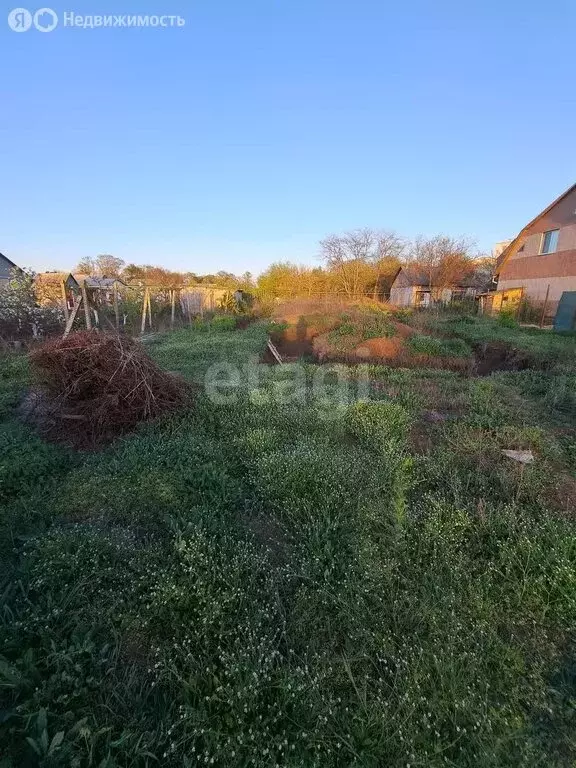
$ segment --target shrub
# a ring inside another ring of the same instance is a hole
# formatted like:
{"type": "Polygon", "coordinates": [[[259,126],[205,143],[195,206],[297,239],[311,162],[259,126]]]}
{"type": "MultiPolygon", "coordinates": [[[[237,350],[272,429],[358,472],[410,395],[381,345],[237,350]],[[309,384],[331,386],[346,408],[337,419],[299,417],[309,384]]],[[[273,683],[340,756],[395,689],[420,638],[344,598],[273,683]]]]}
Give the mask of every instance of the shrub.
{"type": "Polygon", "coordinates": [[[0,336],[6,339],[29,339],[35,337],[41,337],[61,330],[64,319],[63,311],[59,307],[45,306],[39,306],[36,298],[34,282],[34,275],[25,273],[15,272],[8,285],[0,290],[0,336]]]}

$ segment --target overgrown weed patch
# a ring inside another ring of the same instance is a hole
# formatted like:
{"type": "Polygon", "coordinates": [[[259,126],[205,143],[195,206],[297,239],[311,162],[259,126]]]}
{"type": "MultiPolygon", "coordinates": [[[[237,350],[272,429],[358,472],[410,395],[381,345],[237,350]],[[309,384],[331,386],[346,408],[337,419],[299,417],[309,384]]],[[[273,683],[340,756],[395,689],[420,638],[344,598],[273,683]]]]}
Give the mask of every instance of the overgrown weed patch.
{"type": "MultiPolygon", "coordinates": [[[[522,371],[473,380],[448,371],[371,366],[347,368],[350,378],[368,375],[370,403],[329,399],[331,383],[320,398],[311,388],[316,366],[304,365],[305,403],[273,396],[287,381],[284,367],[264,366],[257,386],[241,380],[234,400],[219,406],[200,393],[195,406],[146,425],[95,455],[72,454],[40,442],[15,420],[13,408],[27,379],[21,358],[0,381],[0,400],[6,404],[2,425],[2,546],[8,569],[0,597],[2,715],[0,729],[5,766],[195,766],[362,766],[451,765],[466,768],[569,766],[576,758],[573,736],[574,677],[571,668],[571,637],[576,619],[576,539],[573,521],[563,512],[553,485],[560,475],[574,473],[571,371],[522,371]],[[524,468],[501,455],[502,448],[532,449],[536,462],[524,468]],[[428,450],[415,454],[409,443],[414,424],[428,432],[428,450]]],[[[158,363],[200,384],[211,365],[259,360],[269,329],[258,322],[244,330],[192,328],[161,337],[148,348],[158,363]]]]}

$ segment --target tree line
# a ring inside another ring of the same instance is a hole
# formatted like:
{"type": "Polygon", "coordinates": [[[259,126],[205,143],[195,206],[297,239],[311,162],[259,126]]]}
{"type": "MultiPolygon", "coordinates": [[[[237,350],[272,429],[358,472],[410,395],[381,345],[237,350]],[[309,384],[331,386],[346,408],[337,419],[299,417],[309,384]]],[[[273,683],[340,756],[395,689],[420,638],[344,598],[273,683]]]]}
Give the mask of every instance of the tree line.
{"type": "Polygon", "coordinates": [[[223,271],[201,275],[190,271],[182,272],[169,270],[159,266],[151,265],[137,265],[133,263],[126,264],[123,259],[107,254],[103,254],[93,258],[88,257],[82,259],[73,270],[74,274],[107,277],[117,277],[129,283],[136,283],[140,282],[160,288],[177,289],[202,284],[225,288],[241,288],[245,290],[252,290],[255,285],[253,276],[250,272],[246,272],[239,276],[229,272],[223,271]]]}
{"type": "Polygon", "coordinates": [[[231,289],[239,289],[268,298],[310,297],[334,293],[350,298],[369,296],[375,299],[386,298],[400,267],[404,267],[416,274],[422,284],[439,289],[468,280],[472,284],[485,288],[489,286],[494,267],[493,258],[478,253],[471,239],[440,234],[431,237],[419,236],[410,241],[392,231],[365,228],[327,236],[320,243],[318,267],[299,265],[288,261],[273,263],[255,280],[249,271],[239,276],[225,271],[202,275],[192,272],[174,272],[158,266],[129,264],[111,254],[82,259],[76,267],[75,273],[121,278],[127,282],[152,284],[160,288],[176,289],[202,284],[231,289]]]}
{"type": "Polygon", "coordinates": [[[392,231],[365,228],[327,236],[320,242],[320,257],[323,265],[315,268],[286,262],[273,263],[258,279],[258,288],[264,295],[285,298],[337,293],[349,298],[369,295],[376,300],[386,298],[399,269],[403,266],[416,275],[422,284],[439,289],[466,281],[471,285],[488,289],[494,269],[494,259],[477,253],[473,241],[463,237],[457,238],[441,234],[430,237],[420,236],[410,241],[392,231]]]}

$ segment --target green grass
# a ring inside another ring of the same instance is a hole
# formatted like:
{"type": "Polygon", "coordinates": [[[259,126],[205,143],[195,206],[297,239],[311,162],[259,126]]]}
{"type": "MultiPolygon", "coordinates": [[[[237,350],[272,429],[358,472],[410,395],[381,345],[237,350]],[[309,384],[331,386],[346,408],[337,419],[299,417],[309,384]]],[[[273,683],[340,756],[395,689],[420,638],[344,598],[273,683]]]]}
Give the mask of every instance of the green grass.
{"type": "Polygon", "coordinates": [[[473,352],[469,345],[463,340],[459,338],[449,339],[445,339],[427,335],[417,334],[408,338],[407,345],[409,349],[416,354],[428,355],[434,357],[472,357],[473,352]]]}
{"type": "MultiPolygon", "coordinates": [[[[576,537],[569,503],[575,467],[574,370],[523,371],[474,380],[448,371],[391,369],[383,366],[264,366],[258,364],[268,327],[257,323],[242,331],[205,325],[155,338],[147,349],[161,365],[199,384],[224,377],[223,404],[214,404],[200,388],[193,407],[146,425],[97,454],[74,454],[43,442],[17,421],[13,408],[28,380],[25,357],[8,357],[1,369],[0,546],[6,573],[0,589],[0,766],[19,766],[233,766],[435,767],[572,766],[575,762],[573,629],[576,624],[576,537]],[[532,449],[537,460],[525,468],[502,456],[502,448],[532,449]],[[356,399],[361,378],[367,376],[370,401],[356,399]],[[342,374],[348,374],[348,400],[336,384],[342,374]],[[439,421],[425,418],[431,409],[443,416],[439,421]]],[[[449,327],[477,329],[465,339],[488,332],[483,325],[454,320],[449,327]]]]}
{"type": "Polygon", "coordinates": [[[415,315],[412,320],[438,333],[455,336],[470,344],[499,343],[525,354],[531,358],[535,364],[562,366],[569,368],[573,371],[576,367],[576,336],[572,334],[558,334],[549,330],[532,327],[522,327],[517,324],[486,317],[441,315],[432,312],[415,315]]]}
{"type": "Polygon", "coordinates": [[[355,308],[353,314],[342,314],[336,322],[339,323],[328,333],[328,339],[333,350],[341,352],[350,352],[363,341],[373,338],[390,337],[396,335],[396,329],[390,321],[387,313],[366,308],[355,308]]]}

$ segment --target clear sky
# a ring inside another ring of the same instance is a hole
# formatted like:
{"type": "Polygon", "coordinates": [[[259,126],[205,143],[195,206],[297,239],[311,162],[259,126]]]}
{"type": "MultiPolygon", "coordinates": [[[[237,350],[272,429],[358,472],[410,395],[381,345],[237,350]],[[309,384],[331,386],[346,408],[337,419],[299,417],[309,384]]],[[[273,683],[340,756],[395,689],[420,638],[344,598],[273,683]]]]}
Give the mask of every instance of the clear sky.
{"type": "Polygon", "coordinates": [[[219,270],[259,272],[276,259],[316,264],[319,240],[328,233],[366,226],[389,228],[407,236],[440,232],[473,236],[484,251],[516,232],[576,179],[576,3],[527,0],[412,1],[358,0],[173,0],[50,2],[57,14],[179,14],[187,20],[184,28],[148,29],[135,28],[31,30],[18,34],[8,29],[7,14],[15,4],[4,5],[0,22],[0,251],[21,265],[38,269],[71,268],[80,258],[108,252],[129,261],[204,273],[219,270]]]}

